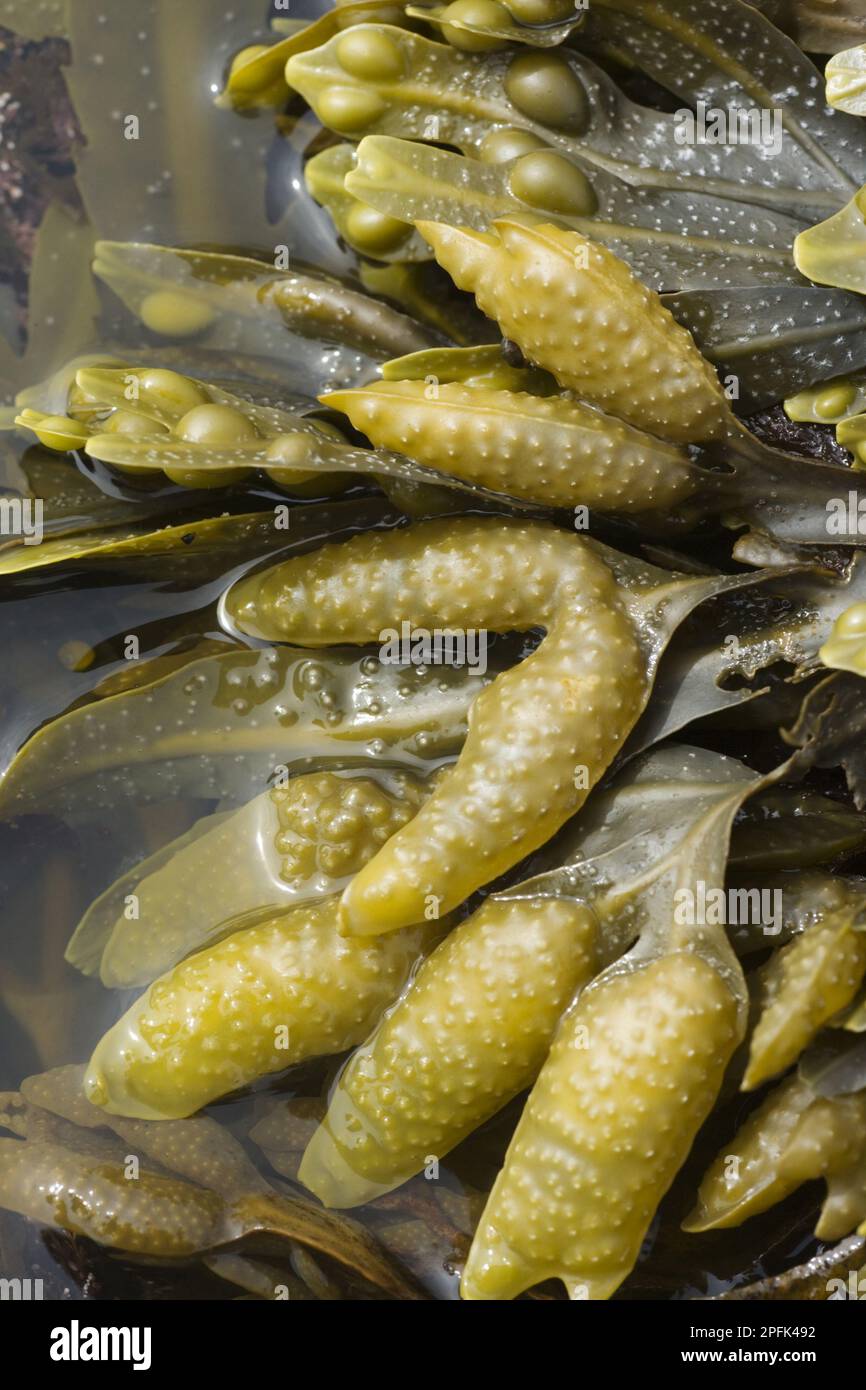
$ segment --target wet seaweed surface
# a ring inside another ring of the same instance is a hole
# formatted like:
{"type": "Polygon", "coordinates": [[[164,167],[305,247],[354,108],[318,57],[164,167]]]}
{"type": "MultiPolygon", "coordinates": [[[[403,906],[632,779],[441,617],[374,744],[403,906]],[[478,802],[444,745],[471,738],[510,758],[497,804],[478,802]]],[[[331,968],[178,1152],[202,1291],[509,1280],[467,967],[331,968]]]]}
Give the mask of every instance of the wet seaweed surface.
{"type": "MultiPolygon", "coordinates": [[[[585,18],[552,4],[417,6],[373,0],[254,17],[210,0],[147,0],[122,18],[95,0],[33,6],[10,0],[0,32],[0,136],[15,152],[0,174],[0,503],[0,905],[0,1273],[39,1280],[52,1300],[827,1298],[828,1279],[864,1265],[866,1130],[866,786],[861,749],[866,598],[855,488],[866,457],[862,284],[848,270],[866,164],[866,124],[826,105],[807,52],[836,51],[815,5],[760,6],[788,37],[744,7],[671,0],[638,17],[630,0],[604,0],[585,18]],[[785,72],[789,105],[778,161],[706,145],[680,159],[673,122],[700,100],[772,107],[785,72]],[[483,633],[484,665],[384,660],[382,634],[401,627],[483,633]],[[679,893],[697,887],[776,902],[770,927],[678,918],[679,893]],[[856,512],[830,531],[826,499],[852,490],[856,512]]],[[[840,49],[865,41],[846,12],[840,49]]]]}

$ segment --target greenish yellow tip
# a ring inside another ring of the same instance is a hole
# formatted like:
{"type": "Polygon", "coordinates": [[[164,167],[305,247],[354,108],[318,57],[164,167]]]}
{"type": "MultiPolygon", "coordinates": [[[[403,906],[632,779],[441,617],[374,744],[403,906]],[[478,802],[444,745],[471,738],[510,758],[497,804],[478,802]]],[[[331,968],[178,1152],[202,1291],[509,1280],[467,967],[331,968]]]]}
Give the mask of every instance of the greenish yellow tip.
{"type": "Polygon", "coordinates": [[[681,1223],[681,1231],[690,1234],[699,1234],[715,1228],[719,1223],[708,1218],[698,1204],[681,1223]]]}
{"type": "Polygon", "coordinates": [[[437,22],[441,23],[443,35],[452,46],[466,52],[484,52],[493,51],[506,47],[508,33],[514,26],[512,18],[505,6],[494,0],[454,0],[451,4],[436,14],[437,22]]]}
{"type": "Polygon", "coordinates": [[[836,424],[851,414],[852,410],[857,408],[858,397],[863,397],[866,402],[866,393],[863,382],[853,378],[839,377],[791,396],[784,401],[784,410],[790,420],[800,423],[813,423],[836,424]]]}
{"type": "Polygon", "coordinates": [[[825,71],[826,81],[826,96],[828,105],[853,115],[866,116],[866,42],[838,53],[830,59],[825,71]]]}
{"type": "Polygon", "coordinates": [[[282,107],[290,94],[284,75],[286,39],[274,45],[257,44],[245,47],[233,57],[225,88],[215,99],[215,104],[220,107],[241,110],[263,107],[282,107]]]}
{"type": "Polygon", "coordinates": [[[381,1184],[367,1178],[352,1167],[341,1147],[336,1141],[327,1122],[322,1122],[310,1140],[298,1170],[298,1180],[329,1209],[347,1209],[365,1204],[392,1190],[394,1184],[381,1184]]]}
{"type": "Polygon", "coordinates": [[[830,636],[819,651],[820,660],[829,668],[847,671],[866,676],[866,601],[848,607],[836,621],[830,636]]]}
{"type": "Polygon", "coordinates": [[[109,1099],[108,1090],[102,1073],[91,1065],[86,1073],[83,1084],[84,1093],[88,1101],[93,1105],[104,1108],[107,1104],[109,1099]]]}
{"type": "Polygon", "coordinates": [[[793,253],[796,267],[802,274],[816,283],[850,290],[859,293],[866,293],[866,188],[859,191],[842,210],[815,226],[801,233],[794,240],[793,253]]]}
{"type": "MultiPolygon", "coordinates": [[[[857,414],[848,414],[837,423],[836,430],[836,436],[838,443],[848,449],[853,454],[854,468],[861,468],[866,467],[866,412],[857,414]]],[[[866,402],[863,398],[854,404],[862,406],[866,402]]]]}
{"type": "Polygon", "coordinates": [[[88,428],[80,422],[66,416],[52,415],[29,409],[24,409],[15,418],[15,424],[34,433],[39,440],[45,447],[57,452],[66,452],[78,449],[85,445],[90,435],[88,428]]]}
{"type": "Polygon", "coordinates": [[[342,936],[376,936],[394,931],[423,921],[428,905],[423,896],[396,871],[380,862],[385,856],[385,851],[380,851],[373,861],[359,872],[346,889],[341,900],[338,916],[338,930],[342,936]]]}

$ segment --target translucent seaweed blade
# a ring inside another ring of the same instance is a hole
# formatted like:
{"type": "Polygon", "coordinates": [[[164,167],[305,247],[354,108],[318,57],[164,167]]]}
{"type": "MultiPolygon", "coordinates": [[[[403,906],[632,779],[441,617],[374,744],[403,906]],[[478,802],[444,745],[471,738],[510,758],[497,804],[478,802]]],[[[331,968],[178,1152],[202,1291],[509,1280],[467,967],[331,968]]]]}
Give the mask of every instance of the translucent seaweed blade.
{"type": "Polygon", "coordinates": [[[188,1257],[235,1241],[244,1234],[263,1231],[334,1258],[347,1274],[399,1299],[419,1298],[418,1288],[369,1233],[355,1223],[272,1188],[253,1165],[239,1142],[214,1120],[206,1116],[154,1123],[116,1118],[94,1108],[80,1093],[81,1067],[69,1066],[29,1078],[21,1085],[28,1115],[27,1140],[0,1140],[0,1206],[52,1226],[85,1235],[111,1248],[168,1260],[188,1257]],[[130,1183],[125,1166],[130,1151],[141,1160],[139,1180],[130,1183]]]}
{"type": "Polygon", "coordinates": [[[776,288],[689,291],[665,296],[664,301],[677,320],[693,334],[704,356],[714,363],[725,378],[731,378],[738,388],[732,404],[742,415],[770,406],[814,383],[866,365],[866,304],[862,298],[842,291],[793,286],[776,288]]]}
{"type": "Polygon", "coordinates": [[[656,699],[641,720],[626,750],[628,755],[638,753],[669,735],[676,733],[709,716],[734,710],[766,693],[767,687],[758,682],[756,687],[726,688],[725,681],[729,671],[723,644],[708,648],[674,645],[662,661],[659,672],[656,699]]]}
{"type": "Polygon", "coordinates": [[[699,884],[720,886],[724,881],[731,825],[743,801],[765,784],[759,776],[735,759],[708,750],[672,745],[647,753],[620,772],[608,788],[598,791],[556,846],[557,867],[535,875],[499,896],[504,898],[553,895],[586,900],[601,921],[611,943],[641,939],[640,958],[674,948],[696,950],[724,971],[744,1007],[745,988],[724,936],[711,920],[687,920],[678,909],[683,889],[694,897],[699,884]]]}
{"type": "Polygon", "coordinates": [[[810,1049],[800,1058],[798,1069],[800,1078],[820,1096],[830,1098],[866,1091],[866,1039],[841,1032],[834,1029],[816,1041],[810,1049]]]}
{"type": "Polygon", "coordinates": [[[35,810],[85,817],[122,804],[189,797],[246,799],[262,789],[279,770],[379,758],[387,764],[421,768],[455,750],[464,736],[469,705],[488,679],[463,670],[383,667],[372,657],[337,651],[323,652],[273,649],[208,657],[152,685],[110,697],[53,721],[26,743],[0,782],[0,813],[6,819],[35,810]]]}
{"type": "Polygon", "coordinates": [[[45,539],[41,544],[32,546],[22,543],[3,549],[0,553],[0,576],[19,574],[79,559],[135,552],[137,545],[146,546],[155,534],[145,526],[90,532],[83,531],[69,537],[45,539]]]}
{"type": "Polygon", "coordinates": [[[129,897],[143,878],[156,874],[178,856],[193,846],[198,839],[207,837],[220,825],[231,818],[233,812],[223,811],[201,818],[184,834],[141,861],[118,879],[96,898],[76,928],[66,948],[65,960],[86,975],[98,974],[106,945],[117,922],[129,906],[129,897]]]}
{"type": "Polygon", "coordinates": [[[383,499],[372,497],[302,506],[285,504],[285,511],[226,514],[149,529],[143,526],[77,532],[56,539],[47,535],[40,544],[0,548],[0,574],[14,574],[86,559],[89,566],[120,564],[140,575],[149,571],[164,579],[166,556],[171,556],[173,582],[182,587],[209,583],[257,558],[320,540],[334,532],[350,534],[359,529],[392,523],[397,515],[383,499]]]}
{"type": "Polygon", "coordinates": [[[694,106],[700,100],[712,108],[779,111],[784,125],[786,157],[801,160],[808,187],[822,187],[841,201],[866,179],[866,153],[855,121],[823,106],[823,78],[802,50],[754,8],[737,0],[666,0],[662,6],[645,0],[601,0],[591,5],[587,25],[577,42],[594,43],[643,69],[659,83],[694,106]]]}
{"type": "Polygon", "coordinates": [[[280,360],[292,366],[291,384],[303,393],[315,395],[324,380],[358,378],[379,358],[432,345],[437,336],[398,311],[335,280],[267,265],[245,257],[140,244],[103,242],[97,242],[93,269],[150,330],[171,341],[194,337],[197,344],[236,354],[246,353],[280,360]],[[320,353],[309,351],[311,337],[323,341],[320,353]]]}
{"type": "Polygon", "coordinates": [[[213,1189],[228,1199],[247,1192],[268,1191],[268,1185],[232,1134],[215,1120],[207,1116],[156,1124],[113,1116],[90,1103],[83,1090],[85,1065],[71,1064],[25,1078],[20,1087],[22,1097],[29,1105],[56,1116],[83,1130],[107,1128],[135,1146],[141,1154],[188,1180],[213,1189]]]}
{"type": "MultiPolygon", "coordinates": [[[[45,540],[81,534],[150,525],[154,528],[177,519],[179,496],[176,492],[140,492],[135,496],[117,496],[104,492],[70,459],[35,446],[25,451],[19,462],[20,476],[8,475],[9,495],[42,500],[42,521],[45,540]]],[[[0,542],[0,555],[19,546],[20,540],[4,536],[0,542]]]]}
{"type": "MultiPolygon", "coordinates": [[[[297,508],[290,515],[291,531],[277,529],[273,513],[254,513],[208,518],[152,530],[139,525],[127,530],[104,530],[91,533],[83,532],[57,539],[47,538],[38,546],[21,546],[0,552],[0,575],[9,575],[85,559],[89,564],[117,561],[151,561],[171,555],[174,581],[194,582],[198,577],[203,582],[251,559],[284,549],[295,541],[294,526],[303,527],[311,509],[297,508]]],[[[369,520],[379,520],[384,509],[367,505],[369,520]]],[[[340,511],[331,510],[331,518],[339,523],[340,511]]],[[[360,522],[364,513],[356,513],[360,522]]]]}
{"type": "Polygon", "coordinates": [[[794,244],[794,257],[798,268],[803,275],[815,282],[866,294],[866,186],[853,197],[842,210],[826,220],[799,234],[794,244]]]}
{"type": "Polygon", "coordinates": [[[758,140],[737,138],[723,146],[705,141],[684,141],[678,116],[632,103],[600,67],[571,48],[557,50],[556,56],[509,52],[467,54],[398,29],[376,26],[377,44],[388,46],[389,57],[370,68],[357,63],[343,48],[345,37],[289,59],[287,75],[326,126],[343,136],[389,135],[451,145],[466,154],[477,153],[503,126],[524,131],[564,154],[576,154],[633,186],[672,189],[732,199],[808,218],[836,208],[855,188],[818,150],[817,163],[779,130],[759,133],[758,140]],[[559,83],[570,91],[566,106],[546,104],[523,93],[511,65],[528,61],[557,64],[559,83]]]}
{"type": "Polygon", "coordinates": [[[538,218],[583,232],[625,260],[642,280],[657,291],[686,288],[798,283],[798,277],[790,259],[790,245],[803,223],[728,200],[699,195],[631,187],[578,154],[557,161],[551,151],[519,156],[504,163],[488,164],[443,150],[385,136],[366,136],[358,146],[355,163],[345,175],[345,189],[386,216],[408,221],[429,220],[486,230],[496,218],[518,214],[538,218]],[[530,190],[537,183],[537,202],[515,195],[514,188],[530,190]],[[569,177],[576,184],[569,199],[569,177]]]}
{"type": "Polygon", "coordinates": [[[734,708],[759,695],[767,686],[762,674],[780,662],[789,665],[791,679],[798,680],[819,668],[818,654],[840,613],[866,595],[866,567],[859,555],[842,578],[819,568],[787,569],[784,577],[759,570],[741,596],[746,600],[740,612],[737,593],[723,601],[717,638],[712,642],[687,640],[673,643],[661,661],[656,686],[656,697],[639,723],[625,752],[632,755],[709,715],[734,708]],[[770,617],[773,598],[784,594],[793,605],[782,619],[770,617]]]}
{"type": "MultiPolygon", "coordinates": [[[[801,870],[839,862],[866,847],[866,817],[844,804],[822,795],[797,789],[781,789],[751,798],[738,817],[732,833],[728,871],[740,874],[757,871],[801,870]]],[[[799,930],[808,918],[810,897],[806,895],[786,906],[797,911],[799,930]]]]}
{"type": "Polygon", "coordinates": [[[367,768],[363,777],[355,769],[346,774],[319,773],[292,779],[288,786],[259,794],[237,811],[204,818],[187,833],[130,870],[95,901],[82,919],[67,949],[66,959],[91,974],[98,968],[105,986],[125,988],[149,983],[186,956],[224,935],[228,929],[343,891],[352,876],[390,833],[410,819],[426,796],[426,784],[404,774],[367,768]],[[345,822],[353,820],[361,825],[350,838],[346,833],[345,822]],[[130,900],[137,904],[134,917],[126,910],[130,900]]]}
{"type": "Polygon", "coordinates": [[[866,726],[863,704],[863,680],[860,676],[841,671],[830,676],[806,695],[798,718],[791,729],[783,731],[784,740],[800,750],[795,760],[798,770],[842,767],[856,805],[860,810],[866,806],[866,757],[864,753],[864,734],[866,726]]]}
{"type": "MultiPolygon", "coordinates": [[[[588,539],[587,543],[606,563],[625,592],[627,604],[641,632],[641,641],[647,662],[649,677],[654,680],[668,646],[682,623],[701,605],[724,594],[751,589],[761,578],[754,574],[693,576],[666,570],[635,557],[618,551],[605,544],[588,539]]],[[[796,573],[799,567],[792,566],[791,571],[796,573]]]]}
{"type": "Polygon", "coordinates": [[[833,0],[829,7],[825,0],[759,0],[755,7],[767,13],[774,22],[784,21],[785,26],[806,53],[834,54],[854,43],[866,41],[866,20],[860,0],[833,0]]]}
{"type": "Polygon", "coordinates": [[[362,202],[346,189],[345,178],[355,164],[355,149],[351,144],[344,143],[328,147],[308,160],[304,169],[305,182],[310,195],[327,210],[340,236],[360,254],[374,257],[381,262],[412,262],[430,260],[430,251],[418,232],[407,222],[401,222],[394,217],[370,211],[370,204],[362,202]]]}
{"type": "Polygon", "coordinates": [[[440,383],[460,382],[502,390],[521,391],[543,397],[559,393],[560,389],[552,375],[529,365],[515,367],[508,363],[503,353],[501,343],[459,348],[433,349],[382,363],[381,373],[383,381],[400,381],[423,380],[431,375],[440,383]]]}
{"type": "Polygon", "coordinates": [[[832,57],[825,70],[827,100],[830,105],[851,115],[866,116],[866,42],[855,47],[837,53],[832,57]]]}
{"type": "Polygon", "coordinates": [[[731,439],[728,459],[734,468],[727,478],[709,473],[704,490],[716,492],[716,508],[726,524],[733,528],[750,524],[784,545],[823,546],[835,544],[862,546],[866,535],[866,494],[857,490],[863,474],[844,466],[798,456],[764,445],[745,431],[731,439]]]}

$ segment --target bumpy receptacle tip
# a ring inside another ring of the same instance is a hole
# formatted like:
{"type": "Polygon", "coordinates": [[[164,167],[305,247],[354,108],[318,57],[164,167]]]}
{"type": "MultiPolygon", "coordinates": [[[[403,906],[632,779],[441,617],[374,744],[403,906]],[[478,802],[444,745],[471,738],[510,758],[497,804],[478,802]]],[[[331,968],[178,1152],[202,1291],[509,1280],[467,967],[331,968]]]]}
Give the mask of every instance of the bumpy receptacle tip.
{"type": "Polygon", "coordinates": [[[184,1118],[190,1114],[189,1106],[184,1106],[183,1097],[178,1097],[175,1104],[166,1101],[166,1107],[158,1109],[139,1097],[130,1078],[130,1059],[135,1056],[139,1064],[153,1052],[141,1037],[136,1025],[135,1010],[131,1010],[107,1031],[94,1050],[84,1076],[83,1091],[90,1103],[112,1114],[130,1118],[153,1120],[184,1118]]]}
{"type": "Polygon", "coordinates": [[[372,936],[381,935],[433,919],[445,910],[440,901],[427,894],[401,870],[399,865],[388,864],[390,846],[386,845],[354,878],[343,893],[338,918],[340,933],[345,936],[372,936]]]}
{"type": "Polygon", "coordinates": [[[480,232],[468,227],[454,227],[448,224],[424,220],[415,223],[418,232],[431,247],[437,260],[447,270],[459,288],[471,288],[470,284],[463,283],[467,277],[483,270],[490,248],[499,246],[499,238],[487,232],[480,232]]]}
{"type": "MultiPolygon", "coordinates": [[[[323,1121],[315,1132],[304,1153],[298,1172],[299,1181],[327,1207],[333,1209],[347,1209],[367,1203],[392,1190],[400,1183],[380,1184],[355,1171],[348,1160],[345,1148],[335,1140],[328,1121],[323,1121]]],[[[360,1118],[355,1122],[358,1129],[363,1122],[360,1118]]]]}
{"type": "Polygon", "coordinates": [[[257,613],[260,600],[260,588],[257,576],[249,579],[243,579],[229,588],[222,596],[219,603],[218,615],[221,626],[229,633],[267,639],[268,635],[257,626],[257,613]]]}
{"type": "Polygon", "coordinates": [[[690,1234],[699,1234],[709,1230],[722,1228],[725,1223],[713,1216],[702,1202],[698,1201],[681,1224],[681,1231],[690,1234]]]}
{"type": "Polygon", "coordinates": [[[464,1301],[511,1301],[540,1280],[537,1268],[528,1264],[490,1225],[485,1232],[483,1241],[474,1242],[461,1278],[460,1295],[464,1301]]]}

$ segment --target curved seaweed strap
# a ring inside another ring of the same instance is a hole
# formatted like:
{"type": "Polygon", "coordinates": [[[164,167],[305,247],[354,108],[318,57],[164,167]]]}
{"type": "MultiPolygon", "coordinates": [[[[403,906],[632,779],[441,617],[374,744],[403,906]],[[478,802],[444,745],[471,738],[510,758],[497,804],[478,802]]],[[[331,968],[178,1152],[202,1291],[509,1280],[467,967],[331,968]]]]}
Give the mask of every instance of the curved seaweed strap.
{"type": "Polygon", "coordinates": [[[359,873],[344,895],[342,912],[346,931],[365,933],[392,930],[449,909],[544,842],[575,812],[617,753],[648,697],[658,658],[672,631],[697,602],[731,583],[731,579],[688,580],[662,572],[550,527],[495,519],[459,518],[418,523],[402,530],[321,549],[316,555],[265,571],[237,584],[225,602],[234,624],[251,635],[316,644],[384,639],[402,629],[483,634],[545,626],[547,635],[535,653],[497,679],[474,703],[464,751],[420,813],[359,873]]]}

